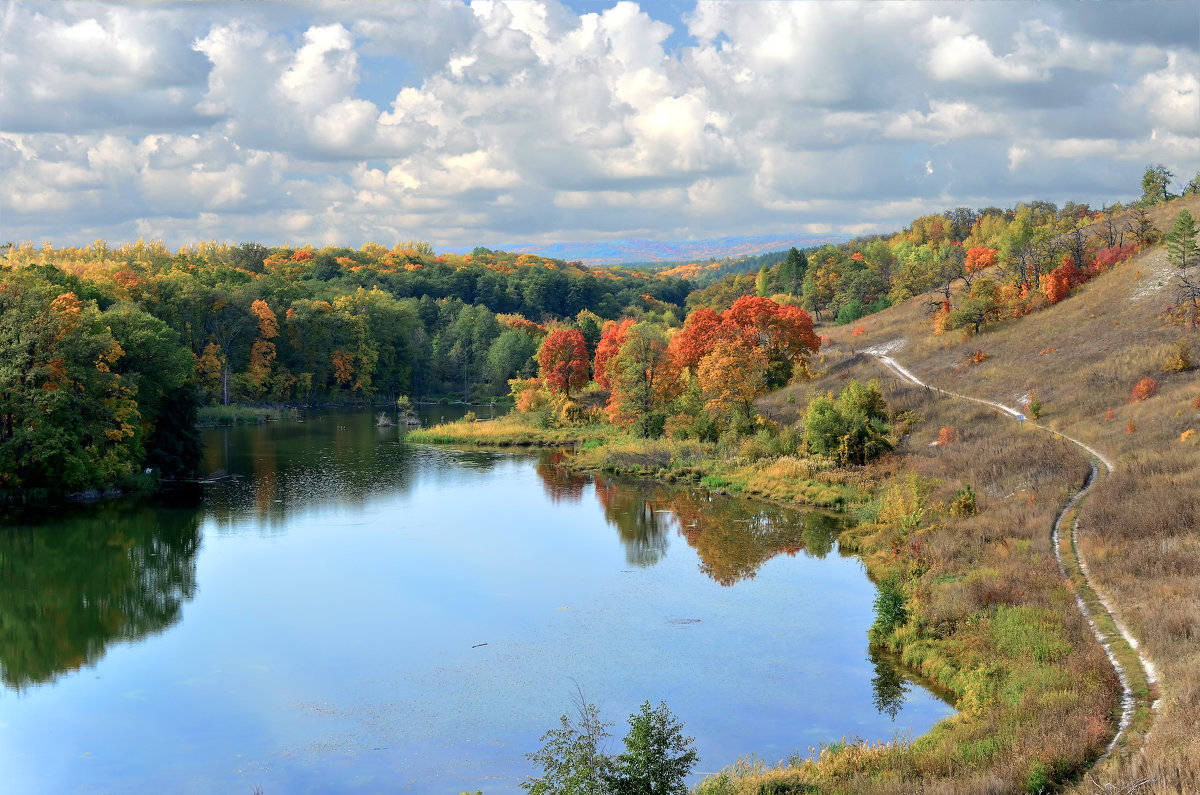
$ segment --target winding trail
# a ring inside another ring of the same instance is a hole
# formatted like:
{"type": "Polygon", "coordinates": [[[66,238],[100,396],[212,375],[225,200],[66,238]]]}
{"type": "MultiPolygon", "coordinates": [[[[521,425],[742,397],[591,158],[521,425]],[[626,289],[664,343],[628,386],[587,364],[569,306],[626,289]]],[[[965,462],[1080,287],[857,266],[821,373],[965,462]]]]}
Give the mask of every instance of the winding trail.
{"type": "Polygon", "coordinates": [[[908,383],[952,397],[989,406],[1022,422],[1029,421],[1032,426],[1048,432],[1078,446],[1092,456],[1091,469],[1082,486],[1069,500],[1056,517],[1052,534],[1054,550],[1060,573],[1072,588],[1077,606],[1105,651],[1122,685],[1122,709],[1117,731],[1095,764],[1100,764],[1110,756],[1131,725],[1139,703],[1127,669],[1118,657],[1123,645],[1138,659],[1150,695],[1142,700],[1152,716],[1159,706],[1153,695],[1157,688],[1158,680],[1157,669],[1118,615],[1110,600],[1095,587],[1078,544],[1078,504],[1098,481],[1098,460],[1110,475],[1115,467],[1113,462],[1102,453],[1081,441],[1049,427],[1030,421],[1018,410],[997,402],[949,391],[924,382],[887,353],[895,347],[882,346],[864,351],[908,383]],[[1069,537],[1071,560],[1064,560],[1062,549],[1062,525],[1067,516],[1071,517],[1069,537]],[[1114,631],[1107,631],[1098,624],[1094,610],[1101,612],[1101,618],[1112,625],[1114,631]],[[1077,570],[1080,583],[1078,587],[1072,582],[1068,564],[1077,570]],[[1095,600],[1090,607],[1085,595],[1095,600]]]}

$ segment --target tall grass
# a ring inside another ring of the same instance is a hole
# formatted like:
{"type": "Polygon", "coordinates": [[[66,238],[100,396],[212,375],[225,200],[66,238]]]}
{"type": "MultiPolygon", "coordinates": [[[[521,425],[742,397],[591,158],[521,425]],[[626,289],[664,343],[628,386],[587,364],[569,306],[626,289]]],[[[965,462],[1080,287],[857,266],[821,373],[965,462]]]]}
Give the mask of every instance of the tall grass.
{"type": "Polygon", "coordinates": [[[298,412],[294,409],[282,408],[270,408],[235,405],[226,406],[222,405],[200,407],[197,419],[199,425],[208,427],[259,424],[296,418],[298,412]]]}

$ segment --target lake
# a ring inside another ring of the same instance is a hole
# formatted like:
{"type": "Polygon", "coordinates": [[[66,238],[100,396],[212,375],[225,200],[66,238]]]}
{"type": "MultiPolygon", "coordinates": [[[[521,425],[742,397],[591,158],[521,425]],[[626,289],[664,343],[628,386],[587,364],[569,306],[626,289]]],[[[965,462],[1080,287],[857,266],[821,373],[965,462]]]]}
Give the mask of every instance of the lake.
{"type": "Polygon", "coordinates": [[[468,452],[406,444],[399,428],[376,429],[371,413],[309,411],[303,421],[205,431],[206,470],[224,476],[217,483],[152,501],[127,499],[38,510],[5,508],[0,550],[0,790],[24,793],[103,792],[348,792],[511,793],[532,770],[525,758],[581,690],[614,725],[611,751],[618,751],[628,716],[644,701],[665,701],[695,739],[702,771],[715,771],[752,752],[772,762],[843,737],[877,740],[921,734],[953,709],[867,649],[875,591],[858,560],[836,551],[837,520],[827,515],[644,482],[575,476],[556,465],[556,455],[468,452]]]}

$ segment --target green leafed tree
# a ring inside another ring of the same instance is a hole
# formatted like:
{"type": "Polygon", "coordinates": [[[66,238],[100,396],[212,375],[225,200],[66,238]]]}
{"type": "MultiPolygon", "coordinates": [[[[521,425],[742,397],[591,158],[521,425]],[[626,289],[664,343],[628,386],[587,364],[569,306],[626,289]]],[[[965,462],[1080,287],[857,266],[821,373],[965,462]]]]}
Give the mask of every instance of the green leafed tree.
{"type": "Polygon", "coordinates": [[[755,286],[756,295],[760,297],[765,297],[771,295],[770,271],[767,265],[763,265],[758,272],[756,277],[755,286]]]}
{"type": "Polygon", "coordinates": [[[788,295],[801,296],[808,263],[806,255],[793,246],[788,252],[784,260],[778,267],[778,278],[780,290],[788,295]]]}
{"type": "Polygon", "coordinates": [[[610,724],[600,719],[598,707],[580,698],[575,719],[565,714],[560,718],[561,726],[545,733],[541,738],[542,748],[525,756],[541,770],[541,775],[524,780],[520,786],[532,795],[607,795],[612,761],[605,751],[606,742],[611,737],[610,724]]]}
{"type": "Polygon", "coordinates": [[[560,718],[561,727],[548,731],[541,739],[542,748],[525,756],[541,770],[541,774],[523,781],[520,787],[534,795],[683,795],[687,792],[686,779],[699,759],[692,738],[683,734],[683,725],[670,711],[665,702],[653,709],[647,700],[629,719],[629,731],[624,739],[625,750],[615,757],[605,752],[611,725],[600,718],[598,706],[588,703],[581,692],[576,701],[576,717],[564,715],[560,718]]]}
{"type": "Polygon", "coordinates": [[[1142,203],[1147,204],[1154,204],[1167,201],[1172,197],[1169,191],[1170,183],[1174,176],[1163,164],[1147,166],[1142,179],[1142,203]]]}
{"type": "Polygon", "coordinates": [[[140,459],[140,416],[135,398],[136,392],[112,367],[125,353],[105,324],[94,302],[85,302],[32,275],[17,271],[4,273],[0,286],[0,484],[9,487],[39,487],[70,491],[108,484],[132,472],[140,459]]]}
{"type": "Polygon", "coordinates": [[[666,339],[660,327],[647,323],[640,323],[630,327],[617,355],[606,364],[607,376],[612,388],[607,410],[614,423],[632,428],[639,437],[647,438],[661,435],[670,404],[680,392],[679,372],[668,350],[666,339]]]}
{"type": "Polygon", "coordinates": [[[810,404],[805,419],[805,438],[813,452],[829,456],[842,465],[858,465],[863,464],[891,450],[893,446],[888,436],[891,430],[886,421],[887,410],[880,388],[876,382],[865,384],[852,380],[834,400],[823,397],[814,399],[810,404]]]}
{"type": "Polygon", "coordinates": [[[642,704],[638,713],[629,716],[630,729],[624,741],[626,750],[616,757],[611,775],[611,791],[617,795],[683,795],[688,792],[685,779],[699,759],[693,744],[693,738],[683,735],[683,725],[670,711],[664,702],[652,709],[648,701],[642,704]]]}
{"type": "Polygon", "coordinates": [[[515,329],[505,329],[491,344],[486,355],[485,370],[487,380],[492,386],[494,392],[498,392],[510,379],[532,375],[536,368],[534,358],[538,349],[537,343],[530,334],[515,329]]]}
{"type": "Polygon", "coordinates": [[[968,297],[952,310],[946,327],[952,329],[968,327],[977,334],[984,323],[997,318],[1000,305],[995,282],[990,279],[982,278],[975,282],[968,297]]]}

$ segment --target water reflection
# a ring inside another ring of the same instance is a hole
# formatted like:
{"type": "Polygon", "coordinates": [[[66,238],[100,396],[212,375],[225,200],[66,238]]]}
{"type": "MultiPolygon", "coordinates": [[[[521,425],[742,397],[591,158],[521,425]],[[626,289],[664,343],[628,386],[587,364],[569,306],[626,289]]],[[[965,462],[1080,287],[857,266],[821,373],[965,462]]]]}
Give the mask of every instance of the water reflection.
{"type": "MultiPolygon", "coordinates": [[[[420,474],[419,465],[489,469],[498,458],[489,453],[469,454],[452,453],[416,456],[414,448],[403,443],[405,426],[377,427],[373,411],[360,412],[308,410],[301,420],[262,425],[211,429],[204,433],[205,450],[204,473],[214,481],[206,491],[206,506],[220,531],[252,518],[261,531],[272,533],[282,532],[293,514],[322,506],[360,508],[376,497],[409,494],[420,474]]],[[[437,407],[441,413],[462,414],[453,407],[437,407]]]]}
{"type": "Polygon", "coordinates": [[[840,526],[837,518],[817,512],[803,512],[773,504],[713,495],[706,490],[582,475],[570,472],[561,465],[564,453],[547,453],[541,457],[536,468],[547,494],[554,502],[581,502],[587,485],[592,483],[607,521],[617,530],[629,563],[639,567],[653,566],[666,554],[672,530],[699,553],[701,571],[724,587],[755,577],[763,563],[780,554],[794,556],[800,552],[822,559],[833,550],[840,526]]]}
{"type": "Polygon", "coordinates": [[[536,470],[543,484],[544,491],[554,504],[581,502],[585,488],[592,482],[591,477],[573,472],[559,465],[567,454],[556,451],[542,454],[537,463],[536,470]]]}
{"type": "Polygon", "coordinates": [[[873,696],[873,703],[877,711],[895,721],[902,710],[911,686],[901,673],[898,660],[894,660],[892,655],[872,647],[869,651],[869,657],[875,671],[871,681],[873,696]]]}
{"type": "Polygon", "coordinates": [[[672,529],[674,520],[657,490],[631,487],[613,480],[597,479],[595,483],[596,494],[603,508],[604,515],[609,524],[616,528],[621,542],[625,549],[626,560],[632,565],[646,567],[654,565],[666,554],[668,547],[668,532],[672,529]]]}
{"type": "Polygon", "coordinates": [[[842,525],[836,517],[815,511],[804,514],[804,526],[802,537],[806,552],[817,559],[823,559],[834,549],[836,540],[842,525]]]}
{"type": "Polygon", "coordinates": [[[196,588],[195,557],[200,544],[200,512],[193,509],[165,509],[124,500],[92,506],[60,507],[51,512],[13,509],[3,515],[0,533],[0,681],[13,690],[55,681],[60,675],[99,662],[112,642],[132,642],[170,627],[180,620],[182,603],[193,598],[196,588]]]}

